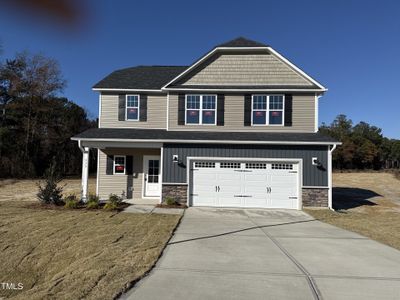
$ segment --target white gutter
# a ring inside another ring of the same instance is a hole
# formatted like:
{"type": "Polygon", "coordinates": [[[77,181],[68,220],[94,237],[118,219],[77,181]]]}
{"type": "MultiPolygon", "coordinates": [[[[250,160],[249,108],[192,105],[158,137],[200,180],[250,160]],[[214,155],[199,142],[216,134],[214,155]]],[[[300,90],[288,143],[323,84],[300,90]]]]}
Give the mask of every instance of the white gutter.
{"type": "Polygon", "coordinates": [[[127,139],[97,138],[78,138],[72,137],[71,140],[79,141],[98,142],[123,142],[132,143],[149,142],[180,143],[194,143],[225,144],[263,144],[286,145],[341,145],[341,142],[307,142],[295,141],[291,142],[279,141],[251,141],[229,140],[195,140],[173,139],[127,139]]]}
{"type": "MultiPolygon", "coordinates": [[[[82,153],[84,152],[84,149],[82,145],[81,144],[81,140],[78,140],[78,146],[82,153]]],[[[71,140],[74,140],[72,137],[71,140]]]]}
{"type": "Polygon", "coordinates": [[[336,149],[337,145],[339,145],[342,143],[335,143],[331,149],[328,149],[328,188],[329,186],[328,195],[328,205],[329,209],[333,210],[332,201],[332,154],[335,149],[336,149]]]}
{"type": "Polygon", "coordinates": [[[263,88],[241,89],[228,89],[220,88],[216,89],[206,88],[164,88],[161,90],[166,91],[219,91],[224,92],[222,91],[229,92],[305,92],[303,93],[312,92],[318,92],[322,93],[328,90],[326,89],[267,89],[263,88]]]}

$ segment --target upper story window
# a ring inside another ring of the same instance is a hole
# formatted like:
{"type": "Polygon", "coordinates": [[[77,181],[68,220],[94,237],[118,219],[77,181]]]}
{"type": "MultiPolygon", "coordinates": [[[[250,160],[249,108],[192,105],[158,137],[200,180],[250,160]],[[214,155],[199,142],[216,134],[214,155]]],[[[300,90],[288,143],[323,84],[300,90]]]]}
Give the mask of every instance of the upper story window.
{"type": "Polygon", "coordinates": [[[252,95],[252,125],[284,125],[284,95],[252,95]]]}
{"type": "Polygon", "coordinates": [[[126,161],[126,157],[124,156],[114,156],[114,174],[125,174],[126,161]]]}
{"type": "Polygon", "coordinates": [[[139,95],[126,95],[126,120],[137,121],[139,120],[139,95]]]}
{"type": "Polygon", "coordinates": [[[186,118],[186,124],[195,125],[216,125],[216,95],[186,95],[186,107],[185,105],[186,110],[185,114],[186,118]]]}

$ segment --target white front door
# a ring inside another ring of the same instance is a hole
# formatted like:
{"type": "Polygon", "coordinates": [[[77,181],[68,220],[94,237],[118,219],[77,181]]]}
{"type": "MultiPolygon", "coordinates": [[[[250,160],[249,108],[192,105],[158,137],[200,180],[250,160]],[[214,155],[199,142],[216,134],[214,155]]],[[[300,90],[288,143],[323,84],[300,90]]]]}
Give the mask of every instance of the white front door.
{"type": "Polygon", "coordinates": [[[144,197],[159,197],[161,192],[160,171],[160,156],[144,156],[143,158],[144,168],[143,166],[144,184],[143,191],[144,197]]]}

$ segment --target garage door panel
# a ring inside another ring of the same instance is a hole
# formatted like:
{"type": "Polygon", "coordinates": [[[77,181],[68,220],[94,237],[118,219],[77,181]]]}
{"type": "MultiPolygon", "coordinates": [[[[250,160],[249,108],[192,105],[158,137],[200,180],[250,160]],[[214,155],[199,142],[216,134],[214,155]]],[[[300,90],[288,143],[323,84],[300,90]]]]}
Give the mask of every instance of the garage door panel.
{"type": "Polygon", "coordinates": [[[193,192],[192,205],[197,206],[241,207],[268,208],[289,208],[293,209],[298,207],[298,187],[299,181],[298,164],[286,163],[272,163],[258,162],[254,163],[238,162],[222,162],[214,161],[214,163],[201,162],[197,166],[207,166],[197,171],[194,171],[192,175],[192,188],[193,192]]]}

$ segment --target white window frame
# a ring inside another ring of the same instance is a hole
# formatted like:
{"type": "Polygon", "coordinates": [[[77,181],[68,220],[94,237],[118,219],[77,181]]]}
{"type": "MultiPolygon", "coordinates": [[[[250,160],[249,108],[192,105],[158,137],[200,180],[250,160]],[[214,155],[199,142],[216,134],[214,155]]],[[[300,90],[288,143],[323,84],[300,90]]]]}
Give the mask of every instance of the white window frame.
{"type": "Polygon", "coordinates": [[[126,175],[126,156],[124,155],[114,155],[113,164],[113,174],[116,175],[126,175]],[[116,158],[123,158],[124,160],[124,172],[122,173],[117,173],[115,172],[116,162],[115,164],[116,158]]]}
{"type": "Polygon", "coordinates": [[[285,122],[285,118],[284,120],[285,114],[285,95],[283,94],[253,94],[251,100],[251,126],[284,126],[285,122]],[[282,123],[280,124],[269,124],[269,115],[270,111],[282,111],[282,123]],[[266,113],[266,123],[264,124],[254,124],[253,121],[253,112],[255,111],[265,111],[266,113]],[[266,109],[254,109],[253,106],[254,96],[265,96],[266,98],[266,109]],[[282,109],[270,109],[270,97],[272,96],[282,96],[283,102],[282,109]]]}
{"type": "Polygon", "coordinates": [[[140,120],[140,95],[138,94],[128,94],[126,95],[125,104],[125,120],[128,121],[132,121],[136,122],[140,120]],[[127,112],[128,108],[137,108],[138,110],[137,119],[128,119],[127,116],[127,112]],[[130,96],[136,96],[138,99],[138,105],[137,107],[131,106],[128,107],[128,97],[130,96]]]}
{"type": "Polygon", "coordinates": [[[197,126],[201,125],[206,126],[213,126],[217,125],[217,117],[218,98],[216,94],[186,94],[185,97],[185,125],[192,125],[197,126]],[[190,110],[194,110],[199,111],[199,123],[187,123],[187,109],[188,111],[187,104],[188,96],[200,96],[200,108],[198,109],[188,109],[190,110]],[[216,112],[215,113],[215,119],[213,124],[208,124],[210,123],[203,124],[203,110],[212,111],[216,112]],[[206,96],[211,96],[215,97],[215,108],[213,109],[203,109],[203,97],[206,96]]]}

